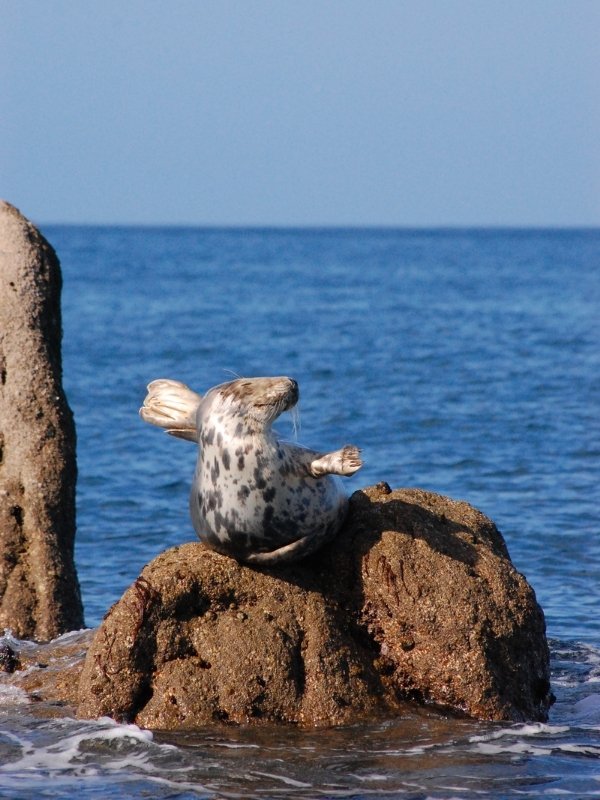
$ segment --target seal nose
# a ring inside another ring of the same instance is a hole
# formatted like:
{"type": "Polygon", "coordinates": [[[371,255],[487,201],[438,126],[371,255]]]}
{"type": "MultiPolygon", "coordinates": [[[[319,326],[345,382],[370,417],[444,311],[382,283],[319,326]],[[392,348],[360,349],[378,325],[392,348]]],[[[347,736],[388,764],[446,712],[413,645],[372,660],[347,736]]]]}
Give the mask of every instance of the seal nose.
{"type": "Polygon", "coordinates": [[[293,379],[289,379],[290,383],[290,387],[288,395],[287,408],[291,408],[297,404],[299,397],[299,389],[297,381],[293,379]]]}

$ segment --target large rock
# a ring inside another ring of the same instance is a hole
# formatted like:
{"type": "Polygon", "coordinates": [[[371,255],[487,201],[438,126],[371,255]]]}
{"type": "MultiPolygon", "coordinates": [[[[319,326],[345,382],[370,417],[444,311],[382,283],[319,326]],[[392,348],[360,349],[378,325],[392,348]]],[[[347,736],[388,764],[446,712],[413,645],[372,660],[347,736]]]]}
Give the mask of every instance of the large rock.
{"type": "Polygon", "coordinates": [[[549,651],[546,639],[544,615],[527,580],[513,567],[503,537],[491,520],[466,503],[418,490],[391,491],[383,484],[354,495],[353,512],[347,533],[358,556],[341,547],[338,558],[343,559],[347,586],[351,575],[356,574],[354,597],[362,622],[380,649],[379,668],[384,682],[403,695],[460,711],[476,718],[498,720],[545,720],[551,700],[549,678],[549,651]]]}
{"type": "Polygon", "coordinates": [[[352,495],[347,525],[333,543],[302,563],[270,570],[252,570],[195,542],[174,548],[155,559],[107,614],[89,650],[80,683],[78,714],[85,718],[107,715],[151,728],[188,728],[214,721],[290,722],[308,725],[342,724],[377,714],[398,714],[402,701],[415,699],[479,718],[495,720],[546,720],[549,703],[549,659],[543,615],[526,580],[512,567],[504,541],[492,522],[471,506],[420,490],[390,490],[385,483],[352,495]]]}
{"type": "Polygon", "coordinates": [[[47,640],[83,625],[83,613],[74,561],[76,460],[74,421],[62,388],[61,357],[60,266],[53,249],[33,225],[8,203],[0,201],[0,629],[9,628],[18,636],[47,640]]]}

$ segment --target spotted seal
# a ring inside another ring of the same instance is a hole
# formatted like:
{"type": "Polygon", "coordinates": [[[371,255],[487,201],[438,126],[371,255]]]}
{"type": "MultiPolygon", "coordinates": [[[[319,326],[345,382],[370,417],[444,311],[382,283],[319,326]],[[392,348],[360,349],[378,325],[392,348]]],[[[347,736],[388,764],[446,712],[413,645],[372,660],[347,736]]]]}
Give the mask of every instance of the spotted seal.
{"type": "Polygon", "coordinates": [[[279,440],[271,427],[278,415],[296,406],[299,396],[298,383],[288,377],[236,379],[213,387],[203,397],[177,381],[162,379],[151,382],[140,414],[143,420],[164,429],[171,435],[198,442],[198,457],[190,495],[190,510],[194,527],[200,539],[210,547],[243,562],[266,565],[297,560],[316,550],[337,533],[347,512],[347,499],[337,475],[353,475],[362,465],[358,448],[350,445],[329,453],[323,453],[279,440]]]}

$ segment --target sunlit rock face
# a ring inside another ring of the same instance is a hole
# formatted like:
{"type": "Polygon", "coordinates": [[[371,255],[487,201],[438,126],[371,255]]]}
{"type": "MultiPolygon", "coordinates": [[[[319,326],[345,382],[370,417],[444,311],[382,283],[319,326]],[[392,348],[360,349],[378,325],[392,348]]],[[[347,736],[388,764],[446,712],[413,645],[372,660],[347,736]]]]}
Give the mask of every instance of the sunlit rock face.
{"type": "Polygon", "coordinates": [[[8,203],[0,201],[0,629],[8,628],[19,637],[49,640],[64,632],[83,627],[83,613],[73,556],[75,529],[75,486],[76,482],[75,429],[72,414],[62,388],[61,359],[60,265],[51,246],[30,222],[8,203]]]}

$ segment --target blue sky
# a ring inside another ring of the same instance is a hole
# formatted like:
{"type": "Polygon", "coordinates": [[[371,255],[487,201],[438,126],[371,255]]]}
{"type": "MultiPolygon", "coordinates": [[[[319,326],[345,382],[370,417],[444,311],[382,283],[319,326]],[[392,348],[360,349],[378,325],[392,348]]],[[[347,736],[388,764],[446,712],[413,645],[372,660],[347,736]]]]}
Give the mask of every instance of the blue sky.
{"type": "Polygon", "coordinates": [[[600,225],[600,3],[595,0],[422,0],[415,2],[376,0],[169,0],[2,0],[0,39],[0,194],[37,222],[233,225],[540,225],[600,225]]]}

